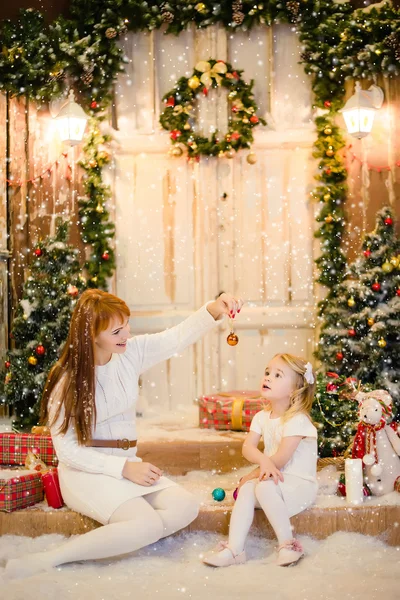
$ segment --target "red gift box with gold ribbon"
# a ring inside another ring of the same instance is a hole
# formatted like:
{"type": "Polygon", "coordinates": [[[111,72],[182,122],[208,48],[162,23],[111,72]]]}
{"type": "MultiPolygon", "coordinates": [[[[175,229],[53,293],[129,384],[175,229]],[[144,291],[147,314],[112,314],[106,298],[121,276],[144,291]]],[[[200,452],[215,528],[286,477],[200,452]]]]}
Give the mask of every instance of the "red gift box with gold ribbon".
{"type": "Polygon", "coordinates": [[[38,435],[23,433],[0,433],[0,464],[5,465],[24,465],[29,452],[31,452],[40,458],[47,466],[58,466],[58,461],[54,447],[50,436],[38,435]]]}
{"type": "Polygon", "coordinates": [[[249,431],[251,422],[254,415],[265,407],[266,403],[258,391],[231,391],[227,392],[220,392],[216,394],[204,395],[198,399],[199,407],[199,422],[200,428],[204,428],[222,430],[249,431]]]}
{"type": "Polygon", "coordinates": [[[42,478],[40,473],[22,469],[20,470],[0,469],[0,511],[10,512],[27,507],[42,501],[44,495],[42,478]]]}

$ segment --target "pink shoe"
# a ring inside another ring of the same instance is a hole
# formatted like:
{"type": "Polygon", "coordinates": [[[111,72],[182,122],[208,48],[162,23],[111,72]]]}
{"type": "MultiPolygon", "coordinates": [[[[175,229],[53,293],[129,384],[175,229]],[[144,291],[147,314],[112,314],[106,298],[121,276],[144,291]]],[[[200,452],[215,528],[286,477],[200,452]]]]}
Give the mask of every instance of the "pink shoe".
{"type": "Polygon", "coordinates": [[[287,566],[296,564],[304,555],[304,551],[302,546],[300,542],[293,538],[294,539],[288,540],[278,547],[278,551],[277,566],[287,566]]]}
{"type": "Polygon", "coordinates": [[[246,556],[245,551],[237,555],[235,555],[228,545],[228,542],[220,542],[215,550],[207,556],[203,558],[203,563],[211,566],[218,567],[226,567],[228,566],[242,564],[246,562],[246,556]]]}

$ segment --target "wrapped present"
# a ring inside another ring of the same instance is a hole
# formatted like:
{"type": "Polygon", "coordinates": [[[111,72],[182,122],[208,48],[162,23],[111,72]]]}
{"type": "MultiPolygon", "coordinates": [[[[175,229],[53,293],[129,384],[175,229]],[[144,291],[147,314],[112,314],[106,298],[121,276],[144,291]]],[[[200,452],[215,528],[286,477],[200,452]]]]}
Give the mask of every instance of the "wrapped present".
{"type": "Polygon", "coordinates": [[[0,511],[10,512],[27,507],[42,501],[44,496],[42,478],[40,473],[26,470],[22,470],[0,469],[0,511]]]}
{"type": "Polygon", "coordinates": [[[58,466],[58,461],[52,441],[51,436],[42,436],[30,434],[18,433],[2,433],[0,436],[0,464],[7,465],[24,465],[29,452],[31,452],[43,461],[47,466],[58,466]]]}
{"type": "Polygon", "coordinates": [[[62,507],[64,503],[61,492],[58,476],[58,471],[56,468],[52,468],[43,473],[42,474],[42,480],[45,494],[48,506],[57,509],[62,507]]]}
{"type": "Polygon", "coordinates": [[[229,392],[222,392],[215,394],[202,396],[199,400],[199,422],[200,428],[213,428],[219,430],[249,431],[250,426],[253,416],[265,407],[266,403],[258,391],[231,391],[229,392]]]}

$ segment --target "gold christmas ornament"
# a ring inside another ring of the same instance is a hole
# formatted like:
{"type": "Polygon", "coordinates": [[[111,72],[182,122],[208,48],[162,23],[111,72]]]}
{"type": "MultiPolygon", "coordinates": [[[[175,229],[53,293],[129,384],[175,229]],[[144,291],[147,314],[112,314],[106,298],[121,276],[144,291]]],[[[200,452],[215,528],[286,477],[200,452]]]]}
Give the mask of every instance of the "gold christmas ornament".
{"type": "Polygon", "coordinates": [[[95,276],[91,278],[91,280],[93,283],[97,283],[97,276],[95,276]]]}
{"type": "Polygon", "coordinates": [[[252,152],[248,154],[246,158],[247,162],[252,165],[256,163],[257,161],[257,157],[255,153],[252,152]]]}
{"type": "Polygon", "coordinates": [[[197,89],[200,85],[200,81],[198,77],[196,76],[192,76],[194,77],[189,78],[188,83],[189,88],[193,90],[197,89]]]}
{"type": "Polygon", "coordinates": [[[334,220],[333,216],[331,214],[329,215],[325,218],[325,222],[328,223],[328,224],[333,222],[334,220]]]}
{"type": "Polygon", "coordinates": [[[185,123],[184,128],[184,130],[189,130],[191,129],[191,125],[189,123],[185,123]]]}
{"type": "Polygon", "coordinates": [[[384,338],[380,338],[378,341],[378,344],[380,348],[382,348],[386,347],[387,343],[384,338]]]}
{"type": "Polygon", "coordinates": [[[104,212],[104,209],[103,205],[99,203],[96,207],[96,212],[100,213],[100,214],[104,212]]]}
{"type": "Polygon", "coordinates": [[[324,130],[324,134],[327,135],[331,135],[332,133],[332,129],[330,127],[326,127],[324,130]]]}
{"type": "Polygon", "coordinates": [[[354,297],[350,297],[347,303],[349,307],[353,307],[355,304],[356,303],[354,297]]]}
{"type": "Polygon", "coordinates": [[[35,366],[36,365],[38,361],[36,357],[32,356],[31,355],[28,359],[28,363],[31,365],[35,366]]]}
{"type": "Polygon", "coordinates": [[[389,272],[393,271],[394,267],[390,262],[386,261],[385,261],[382,266],[382,270],[386,273],[391,273],[389,272]]]}
{"type": "Polygon", "coordinates": [[[326,152],[326,154],[328,157],[332,157],[334,155],[334,151],[332,147],[330,146],[326,152]]]}
{"type": "Polygon", "coordinates": [[[183,152],[182,148],[179,146],[174,146],[171,150],[171,155],[175,157],[179,157],[182,156],[183,152]]]}
{"type": "Polygon", "coordinates": [[[367,322],[368,326],[372,327],[374,325],[375,321],[372,317],[370,318],[368,318],[367,322]]]}
{"type": "Polygon", "coordinates": [[[201,14],[207,14],[208,10],[207,6],[203,3],[199,3],[195,5],[195,10],[201,14]]]}
{"type": "Polygon", "coordinates": [[[331,194],[327,193],[323,196],[323,200],[326,202],[329,201],[331,196],[329,195],[331,194]]]}
{"type": "Polygon", "coordinates": [[[394,256],[390,258],[390,264],[395,268],[397,268],[399,266],[400,262],[398,257],[394,256]]]}
{"type": "Polygon", "coordinates": [[[230,318],[229,320],[230,326],[230,332],[228,336],[227,337],[227,341],[228,345],[232,346],[236,346],[238,344],[239,340],[238,336],[235,334],[233,326],[233,319],[230,318]]]}
{"type": "Polygon", "coordinates": [[[249,124],[249,119],[245,116],[242,120],[242,122],[247,124],[248,122],[249,124]]]}
{"type": "Polygon", "coordinates": [[[96,168],[97,166],[97,161],[94,159],[90,159],[92,160],[89,160],[88,164],[90,168],[96,168]]]}
{"type": "Polygon", "coordinates": [[[230,149],[225,152],[225,157],[229,159],[230,159],[234,158],[235,154],[235,151],[231,149],[230,149]]]}

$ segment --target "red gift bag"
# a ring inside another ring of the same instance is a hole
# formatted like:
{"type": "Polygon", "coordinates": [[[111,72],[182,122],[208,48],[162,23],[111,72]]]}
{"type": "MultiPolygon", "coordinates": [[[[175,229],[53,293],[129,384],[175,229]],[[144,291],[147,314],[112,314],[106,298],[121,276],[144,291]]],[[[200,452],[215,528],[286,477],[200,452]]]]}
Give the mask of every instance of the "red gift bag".
{"type": "Polygon", "coordinates": [[[61,508],[64,504],[60,488],[57,469],[51,469],[46,472],[42,473],[42,478],[44,490],[48,506],[56,509],[61,508]]]}

